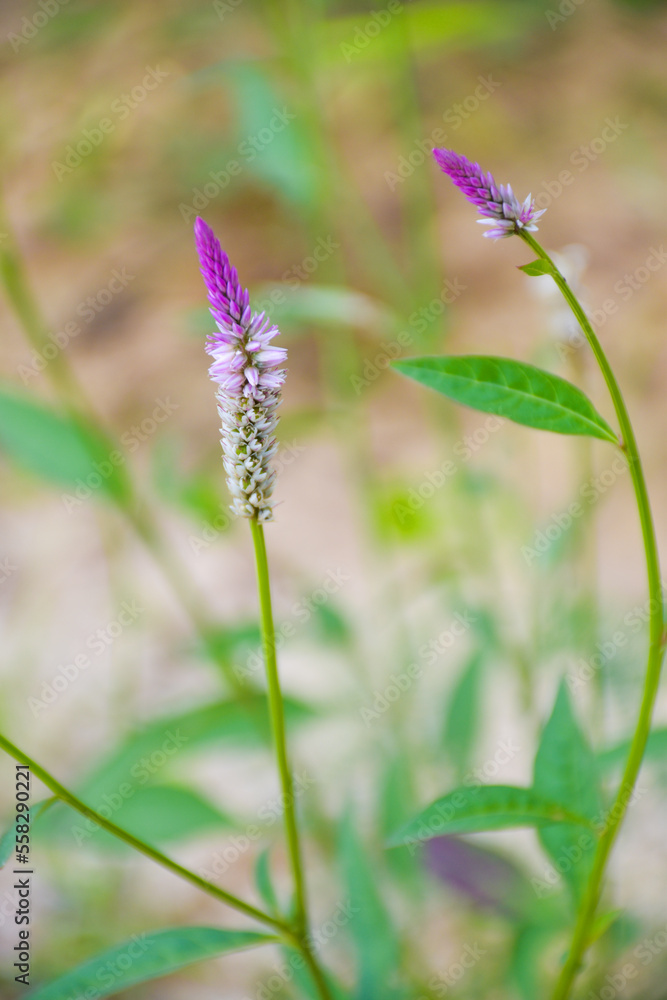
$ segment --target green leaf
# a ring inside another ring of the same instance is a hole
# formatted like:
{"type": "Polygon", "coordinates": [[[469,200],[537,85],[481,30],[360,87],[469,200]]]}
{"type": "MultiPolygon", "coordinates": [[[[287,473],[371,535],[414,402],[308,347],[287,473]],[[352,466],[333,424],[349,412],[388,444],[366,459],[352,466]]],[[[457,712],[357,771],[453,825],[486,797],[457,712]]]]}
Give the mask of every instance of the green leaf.
{"type": "Polygon", "coordinates": [[[22,394],[6,388],[0,388],[0,449],[19,466],[61,487],[75,488],[81,485],[93,495],[121,495],[127,491],[127,481],[123,466],[126,458],[92,428],[77,419],[60,413],[22,394]]]}
{"type": "MultiPolygon", "coordinates": [[[[521,37],[530,26],[530,10],[528,6],[481,0],[473,5],[466,2],[429,3],[404,5],[393,13],[394,26],[400,33],[403,19],[411,47],[415,49],[438,47],[440,51],[473,49],[488,44],[496,44],[521,37]]],[[[378,32],[370,11],[366,9],[358,13],[321,20],[320,27],[318,62],[328,61],[349,69],[368,60],[396,58],[396,31],[383,27],[378,32]]]]}
{"type": "MultiPolygon", "coordinates": [[[[7,862],[14,852],[16,844],[16,829],[18,820],[16,818],[0,840],[0,868],[4,867],[7,862]]],[[[55,797],[52,797],[34,804],[28,811],[29,821],[31,825],[53,804],[57,801],[55,797]]]]}
{"type": "Polygon", "coordinates": [[[484,655],[476,651],[466,665],[448,700],[443,742],[446,750],[456,767],[458,779],[461,780],[470,766],[472,753],[476,740],[481,709],[480,700],[484,655]]]}
{"type": "Polygon", "coordinates": [[[397,317],[384,303],[364,293],[334,285],[318,285],[310,282],[291,289],[288,285],[263,285],[257,291],[257,300],[263,307],[265,298],[273,321],[289,327],[295,324],[325,326],[338,326],[342,324],[356,328],[382,329],[397,322],[397,317]]]}
{"type": "Polygon", "coordinates": [[[360,1000],[392,1000],[398,995],[387,986],[393,977],[398,964],[399,944],[395,929],[378,890],[377,862],[369,857],[359,837],[352,814],[348,812],[341,825],[339,846],[341,867],[348,898],[347,906],[352,918],[346,924],[353,941],[357,957],[357,989],[354,996],[360,1000]]]}
{"type": "MultiPolygon", "coordinates": [[[[180,841],[214,830],[224,829],[236,825],[232,820],[195,791],[174,785],[156,785],[140,788],[124,782],[112,792],[95,799],[89,795],[85,796],[86,803],[126,831],[153,846],[180,841]]],[[[89,846],[99,850],[123,851],[129,849],[123,842],[62,803],[47,817],[41,821],[37,830],[41,837],[58,838],[67,846],[78,848],[89,846]]]]}
{"type": "Polygon", "coordinates": [[[236,98],[240,141],[237,148],[237,158],[243,167],[271,186],[287,201],[304,207],[312,203],[317,191],[317,175],[315,170],[311,136],[295,106],[286,107],[284,97],[274,89],[272,81],[259,63],[255,62],[239,62],[226,66],[236,98]]]}
{"type": "Polygon", "coordinates": [[[517,268],[530,276],[537,276],[550,275],[554,273],[554,266],[548,261],[539,258],[517,268]]]}
{"type": "Polygon", "coordinates": [[[548,800],[532,789],[501,785],[484,785],[480,786],[461,786],[431,804],[390,839],[389,846],[396,847],[431,839],[441,835],[479,832],[526,826],[540,827],[546,824],[570,823],[586,827],[590,825],[586,818],[577,814],[554,798],[548,800]]]}
{"type": "Polygon", "coordinates": [[[194,926],[170,929],[149,934],[138,934],[121,944],[95,957],[29,994],[30,1000],[62,1000],[67,997],[93,996],[98,999],[115,995],[139,983],[163,977],[194,963],[263,944],[275,943],[276,937],[253,932],[194,926]]]}
{"type": "Polygon", "coordinates": [[[519,927],[509,959],[509,979],[516,988],[522,1000],[533,1000],[542,995],[546,985],[544,971],[542,967],[546,948],[553,939],[553,928],[529,924],[519,927]]]}
{"type": "Polygon", "coordinates": [[[603,937],[617,921],[623,918],[625,912],[621,909],[616,909],[598,914],[591,928],[586,947],[590,947],[603,937]]]}
{"type": "MultiPolygon", "coordinates": [[[[535,793],[568,804],[568,808],[585,818],[592,827],[604,813],[596,760],[580,729],[572,710],[564,680],[560,685],[552,713],[543,731],[535,761],[533,786],[535,793]]],[[[590,830],[582,832],[580,827],[566,823],[555,826],[545,827],[539,831],[540,841],[554,863],[557,872],[561,872],[573,891],[574,897],[578,899],[588,876],[596,844],[596,837],[590,830]]]]}
{"type": "MultiPolygon", "coordinates": [[[[188,711],[155,719],[128,737],[123,744],[98,766],[82,784],[80,791],[85,800],[93,803],[101,801],[103,795],[115,792],[121,784],[128,783],[133,787],[164,779],[165,773],[173,763],[194,752],[211,747],[261,747],[270,745],[271,735],[266,697],[262,694],[249,696],[245,700],[228,699],[196,707],[188,711]]],[[[284,700],[288,726],[313,718],[313,712],[304,704],[288,698],[284,700]]]]}
{"type": "MultiPolygon", "coordinates": [[[[624,740],[599,753],[597,757],[599,767],[603,769],[610,769],[624,764],[629,754],[631,744],[631,740],[624,740]]],[[[647,741],[644,760],[667,761],[667,728],[658,728],[650,733],[647,741]]]]}
{"type": "Polygon", "coordinates": [[[276,893],[273,885],[270,867],[270,854],[271,848],[267,847],[258,855],[255,865],[255,883],[261,898],[265,904],[269,913],[276,915],[279,913],[279,906],[276,893]]]}
{"type": "Polygon", "coordinates": [[[393,366],[402,373],[456,401],[481,411],[503,416],[523,425],[563,434],[586,435],[617,443],[617,437],[589,400],[577,387],[557,376],[531,365],[504,358],[484,356],[457,356],[453,357],[424,357],[392,362],[393,366]]]}

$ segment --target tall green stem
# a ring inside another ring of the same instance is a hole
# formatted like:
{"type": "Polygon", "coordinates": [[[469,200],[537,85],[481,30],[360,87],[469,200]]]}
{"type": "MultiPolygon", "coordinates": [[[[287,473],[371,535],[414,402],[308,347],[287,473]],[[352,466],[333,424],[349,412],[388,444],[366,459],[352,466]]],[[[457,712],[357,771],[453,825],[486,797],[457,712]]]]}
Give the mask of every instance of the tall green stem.
{"type": "Polygon", "coordinates": [[[287,752],[283,703],[276,657],[275,638],[267,555],[263,529],[262,525],[254,518],[250,520],[255,553],[263,646],[267,681],[270,718],[284,804],[284,819],[288,848],[295,886],[297,928],[301,932],[306,932],[306,900],[300,844],[296,819],[294,785],[287,752]]]}
{"type": "Polygon", "coordinates": [[[296,814],[294,785],[287,752],[284,710],[276,656],[275,636],[267,555],[263,527],[254,517],[250,521],[255,553],[262,634],[267,682],[270,717],[284,806],[284,819],[287,843],[294,883],[296,908],[294,933],[300,950],[323,1000],[333,1000],[324,974],[313,953],[310,943],[304,873],[296,814]]]}
{"type": "Polygon", "coordinates": [[[659,561],[655,532],[644,473],[639,454],[635,435],[619,385],[598,339],[583,309],[565,279],[541,245],[529,234],[524,231],[520,235],[539,257],[550,265],[552,277],[579,323],[590,345],[607,385],[616,413],[622,436],[622,446],[627,458],[638,508],[646,560],[650,607],[648,658],[643,692],[638,719],[624,771],[606,826],[598,842],[588,883],[581,903],[569,952],[553,993],[553,1000],[567,1000],[589,943],[592,925],[600,899],[607,862],[625,816],[638,776],[651,726],[651,721],[658,690],[664,651],[667,640],[663,619],[663,608],[659,561]]]}

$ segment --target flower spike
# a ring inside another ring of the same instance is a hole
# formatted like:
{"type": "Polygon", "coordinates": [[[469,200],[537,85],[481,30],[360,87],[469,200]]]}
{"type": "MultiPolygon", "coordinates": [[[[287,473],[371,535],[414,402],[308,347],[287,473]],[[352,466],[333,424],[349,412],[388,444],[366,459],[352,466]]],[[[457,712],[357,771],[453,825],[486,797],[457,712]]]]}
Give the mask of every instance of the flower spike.
{"type": "Polygon", "coordinates": [[[278,420],[276,411],[280,403],[280,390],[285,378],[285,371],[278,368],[287,358],[287,351],[270,343],[279,332],[263,313],[251,312],[248,290],[242,288],[236,272],[212,230],[200,217],[195,221],[195,241],[212,314],[218,328],[207,339],[206,350],[213,359],[208,373],[217,386],[218,411],[221,421],[221,441],[227,482],[233,501],[231,508],[237,515],[265,522],[273,518],[271,497],[276,475],[270,468],[270,461],[277,448],[275,433],[278,420]]]}
{"type": "Polygon", "coordinates": [[[530,194],[522,204],[513,192],[511,186],[497,185],[491,173],[484,173],[479,164],[471,162],[465,157],[450,150],[435,148],[433,153],[439,167],[463,192],[467,198],[484,218],[477,222],[491,227],[483,236],[495,239],[506,238],[523,230],[533,232],[537,230],[536,220],[541,217],[547,209],[537,210],[530,194]]]}

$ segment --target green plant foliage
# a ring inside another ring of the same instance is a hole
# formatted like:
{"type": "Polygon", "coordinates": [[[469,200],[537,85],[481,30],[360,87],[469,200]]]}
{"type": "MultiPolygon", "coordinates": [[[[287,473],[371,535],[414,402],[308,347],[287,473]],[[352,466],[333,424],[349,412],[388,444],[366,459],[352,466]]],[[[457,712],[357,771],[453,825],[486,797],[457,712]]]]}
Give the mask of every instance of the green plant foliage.
{"type": "Polygon", "coordinates": [[[348,903],[350,918],[346,925],[346,929],[354,944],[357,969],[355,997],[359,1000],[389,1000],[402,996],[401,992],[389,985],[394,981],[399,944],[395,928],[379,891],[376,868],[361,842],[352,814],[349,810],[340,828],[339,845],[339,855],[343,881],[349,899],[348,903]]]}
{"type": "Polygon", "coordinates": [[[475,409],[505,417],[523,425],[563,434],[590,436],[617,443],[617,437],[584,394],[577,387],[557,376],[531,365],[505,358],[482,356],[416,358],[393,362],[394,367],[404,374],[454,400],[475,409]]]}
{"type": "Polygon", "coordinates": [[[140,983],[166,976],[194,963],[275,941],[275,937],[248,931],[237,931],[206,927],[182,927],[146,934],[142,933],[90,960],[46,985],[39,987],[30,994],[31,1000],[61,1000],[65,997],[82,996],[93,989],[97,998],[113,996],[140,983]]]}
{"type": "Polygon", "coordinates": [[[446,713],[443,742],[446,750],[456,770],[457,778],[461,780],[470,767],[472,755],[478,735],[481,710],[482,681],[484,668],[484,654],[477,650],[467,662],[449,698],[446,713]]]}
{"type": "Polygon", "coordinates": [[[405,826],[390,838],[389,847],[405,846],[446,834],[470,833],[520,827],[540,827],[564,823],[588,830],[591,826],[587,817],[579,815],[571,809],[567,799],[547,798],[537,791],[530,789],[504,785],[484,785],[480,786],[463,786],[436,800],[405,826]]]}
{"type": "Polygon", "coordinates": [[[534,765],[534,789],[536,793],[568,804],[569,809],[583,817],[595,831],[581,829],[579,825],[565,823],[541,828],[538,835],[543,846],[554,863],[557,872],[561,873],[577,899],[589,873],[600,824],[604,825],[602,796],[596,759],[584,737],[573,712],[564,680],[560,685],[552,713],[543,731],[534,765]]]}
{"type": "Polygon", "coordinates": [[[314,161],[308,134],[300,117],[276,90],[264,67],[257,63],[239,61],[226,67],[237,102],[239,144],[237,151],[239,160],[263,182],[269,185],[289,203],[304,207],[312,203],[317,190],[316,175],[313,168],[314,161]]]}
{"type": "MultiPolygon", "coordinates": [[[[126,738],[119,748],[97,766],[80,787],[81,794],[92,803],[117,790],[120,785],[141,786],[163,777],[168,766],[193,752],[213,747],[220,749],[262,747],[269,745],[270,730],[266,700],[263,695],[254,695],[242,700],[229,699],[196,707],[184,712],[156,719],[126,738]]],[[[287,699],[286,712],[289,723],[295,724],[313,717],[312,711],[302,703],[287,699]]]]}
{"type": "Polygon", "coordinates": [[[123,467],[125,460],[120,451],[115,449],[96,430],[77,418],[63,414],[12,389],[2,388],[0,392],[0,450],[19,466],[58,486],[73,490],[83,482],[85,488],[92,483],[98,484],[91,489],[92,496],[116,495],[121,497],[127,493],[127,478],[123,467]]]}
{"type": "Polygon", "coordinates": [[[256,887],[269,913],[278,914],[280,909],[272,879],[270,864],[270,856],[271,848],[269,847],[260,852],[257,857],[254,870],[256,887]]]}
{"type": "MultiPolygon", "coordinates": [[[[153,846],[177,842],[216,830],[223,830],[238,825],[198,793],[190,789],[169,784],[152,785],[141,787],[124,784],[111,793],[107,793],[99,800],[88,799],[91,807],[137,838],[153,846]]],[[[58,804],[37,826],[36,831],[41,837],[73,849],[86,848],[107,851],[125,851],[127,847],[115,837],[64,804],[58,804]]]]}

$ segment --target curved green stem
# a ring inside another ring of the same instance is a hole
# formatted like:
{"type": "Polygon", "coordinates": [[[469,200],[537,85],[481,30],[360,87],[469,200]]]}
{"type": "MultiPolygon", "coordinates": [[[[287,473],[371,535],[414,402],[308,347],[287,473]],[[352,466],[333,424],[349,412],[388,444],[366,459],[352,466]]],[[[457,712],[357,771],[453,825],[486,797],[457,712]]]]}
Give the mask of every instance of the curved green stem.
{"type": "Polygon", "coordinates": [[[33,774],[59,799],[108,832],[170,871],[222,902],[249,917],[275,928],[293,944],[294,936],[287,924],[267,914],[197,875],[107,819],[85,804],[53,777],[49,772],[12,743],[0,733],[0,747],[16,760],[28,766],[33,774]]]}
{"type": "Polygon", "coordinates": [[[659,684],[664,651],[667,638],[664,627],[661,579],[656,537],[645,478],[632,425],[619,385],[598,339],[582,307],[566,281],[547,253],[532,236],[524,231],[520,235],[539,257],[550,265],[552,277],[584,332],[604,377],[615,409],[622,436],[622,448],[626,454],[638,508],[646,560],[650,607],[648,658],[643,692],[638,720],[620,785],[608,816],[608,822],[598,842],[588,883],[579,910],[571,945],[553,994],[553,1000],[567,1000],[589,943],[591,929],[601,895],[606,867],[611,850],[618,835],[636,784],[651,726],[651,721],[659,684]]]}

